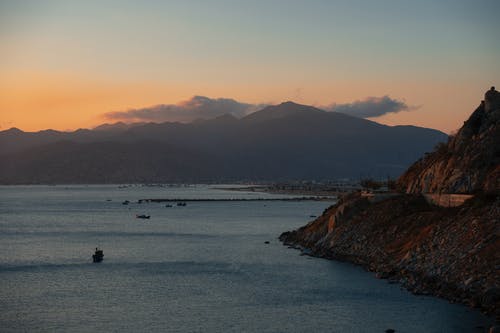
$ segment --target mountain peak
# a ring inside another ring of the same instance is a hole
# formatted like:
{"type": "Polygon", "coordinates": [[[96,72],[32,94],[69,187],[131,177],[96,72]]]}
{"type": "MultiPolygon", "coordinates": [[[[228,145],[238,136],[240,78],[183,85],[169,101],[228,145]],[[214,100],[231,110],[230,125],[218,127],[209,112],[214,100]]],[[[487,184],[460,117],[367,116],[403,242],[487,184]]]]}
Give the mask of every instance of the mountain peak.
{"type": "Polygon", "coordinates": [[[251,114],[243,118],[244,120],[249,121],[265,121],[273,119],[279,119],[294,115],[301,113],[311,113],[326,112],[315,107],[299,104],[291,101],[287,101],[276,105],[272,105],[268,106],[261,110],[251,114]]]}
{"type": "Polygon", "coordinates": [[[8,134],[12,134],[23,133],[23,131],[18,128],[14,127],[10,128],[1,132],[8,134]]]}
{"type": "Polygon", "coordinates": [[[277,105],[280,106],[301,106],[301,104],[296,103],[292,101],[287,101],[283,102],[277,105]]]}
{"type": "Polygon", "coordinates": [[[271,106],[270,107],[280,108],[288,110],[306,110],[304,111],[311,110],[320,110],[312,106],[300,104],[292,101],[286,101],[277,105],[271,106]]]}
{"type": "Polygon", "coordinates": [[[108,123],[102,124],[93,128],[93,130],[101,131],[112,130],[120,130],[127,129],[128,127],[128,125],[123,122],[117,122],[115,123],[110,124],[108,123]]]}

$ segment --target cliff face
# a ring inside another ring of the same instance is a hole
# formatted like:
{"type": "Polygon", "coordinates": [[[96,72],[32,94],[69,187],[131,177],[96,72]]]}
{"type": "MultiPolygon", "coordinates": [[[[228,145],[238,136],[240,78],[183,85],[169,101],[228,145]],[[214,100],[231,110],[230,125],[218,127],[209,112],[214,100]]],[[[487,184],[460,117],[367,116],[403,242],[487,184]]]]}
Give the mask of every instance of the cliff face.
{"type": "Polygon", "coordinates": [[[325,210],[320,217],[298,230],[283,233],[280,238],[285,244],[296,246],[315,256],[354,262],[376,272],[378,276],[399,282],[415,293],[432,294],[481,308],[500,317],[500,255],[500,202],[499,187],[500,165],[500,94],[492,88],[486,95],[485,99],[455,136],[432,153],[415,163],[397,182],[403,193],[381,201],[370,201],[359,193],[354,193],[340,199],[337,204],[325,210]],[[460,206],[444,208],[429,204],[421,193],[475,193],[473,197],[460,206]]]}
{"type": "Polygon", "coordinates": [[[492,87],[485,95],[485,99],[464,124],[455,136],[451,136],[447,144],[439,144],[433,153],[428,154],[410,167],[398,180],[399,188],[408,193],[474,193],[482,191],[493,192],[499,192],[500,188],[500,93],[492,87]]]}
{"type": "Polygon", "coordinates": [[[317,219],[297,230],[283,233],[279,238],[287,245],[299,246],[315,256],[348,261],[359,264],[376,273],[378,277],[385,278],[399,282],[411,291],[418,294],[432,294],[463,303],[500,315],[500,288],[497,284],[500,279],[498,267],[500,267],[500,241],[498,237],[498,225],[500,213],[500,198],[493,195],[477,196],[460,207],[446,208],[431,206],[420,195],[403,195],[372,204],[358,194],[353,194],[340,200],[336,205],[329,208],[317,219]]]}

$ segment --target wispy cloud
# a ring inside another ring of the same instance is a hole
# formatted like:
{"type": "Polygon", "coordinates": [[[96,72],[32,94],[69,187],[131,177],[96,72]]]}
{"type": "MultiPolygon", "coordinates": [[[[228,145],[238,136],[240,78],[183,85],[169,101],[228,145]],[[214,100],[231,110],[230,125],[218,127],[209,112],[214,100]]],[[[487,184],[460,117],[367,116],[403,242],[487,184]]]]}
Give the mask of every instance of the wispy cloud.
{"type": "MultiPolygon", "coordinates": [[[[210,119],[227,114],[240,118],[263,108],[269,104],[252,104],[239,102],[233,99],[225,98],[211,98],[203,96],[194,96],[191,99],[174,104],[162,104],[148,107],[109,112],[104,114],[104,118],[108,120],[129,122],[164,122],[168,121],[177,122],[191,122],[198,119],[210,119]]],[[[381,116],[388,113],[395,113],[403,111],[409,111],[419,108],[417,107],[408,105],[403,101],[386,96],[380,97],[370,97],[350,103],[342,104],[333,103],[327,106],[320,107],[322,110],[338,112],[362,118],[372,118],[381,116]]]]}
{"type": "Polygon", "coordinates": [[[221,98],[214,99],[203,96],[195,96],[188,100],[180,102],[176,104],[163,104],[149,107],[104,113],[105,118],[111,120],[131,122],[142,121],[163,122],[167,121],[190,122],[199,119],[211,119],[222,115],[229,114],[239,118],[261,109],[267,105],[263,104],[251,104],[239,102],[233,99],[221,98]]]}
{"type": "Polygon", "coordinates": [[[395,113],[403,111],[411,111],[420,107],[414,106],[409,106],[403,101],[392,98],[386,95],[381,97],[368,97],[363,100],[358,100],[351,103],[343,104],[338,104],[334,103],[321,109],[342,113],[361,118],[372,118],[381,116],[388,113],[395,113]]]}

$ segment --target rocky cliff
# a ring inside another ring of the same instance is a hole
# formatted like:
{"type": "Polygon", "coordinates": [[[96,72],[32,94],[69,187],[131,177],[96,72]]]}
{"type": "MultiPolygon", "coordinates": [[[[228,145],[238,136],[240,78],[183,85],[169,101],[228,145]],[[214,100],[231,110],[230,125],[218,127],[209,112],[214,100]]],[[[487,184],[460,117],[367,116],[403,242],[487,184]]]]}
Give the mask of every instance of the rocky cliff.
{"type": "Polygon", "coordinates": [[[500,239],[500,197],[498,193],[499,151],[499,93],[492,89],[487,94],[485,100],[465,123],[462,129],[447,143],[414,164],[397,182],[404,192],[382,200],[374,200],[355,192],[340,199],[337,204],[325,210],[321,216],[298,230],[283,233],[280,238],[285,244],[298,247],[312,255],[357,263],[376,273],[379,277],[397,281],[415,293],[437,295],[456,302],[462,302],[500,316],[500,239]],[[475,193],[473,197],[458,207],[440,207],[432,204],[422,196],[421,192],[442,193],[450,192],[475,193]]]}
{"type": "Polygon", "coordinates": [[[447,144],[438,144],[434,152],[426,155],[410,167],[400,178],[398,183],[401,189],[408,193],[474,193],[484,191],[499,193],[500,187],[500,94],[493,86],[485,95],[484,99],[456,135],[450,137],[447,144]]]}
{"type": "Polygon", "coordinates": [[[443,208],[430,205],[421,195],[402,195],[374,203],[356,193],[343,198],[335,205],[326,210],[319,218],[297,230],[283,233],[279,238],[287,245],[296,246],[315,256],[347,261],[359,264],[376,273],[378,277],[397,281],[414,293],[438,295],[455,302],[462,302],[500,316],[499,260],[500,246],[498,225],[500,213],[500,198],[494,195],[480,195],[470,200],[460,207],[452,208],[443,208]]]}

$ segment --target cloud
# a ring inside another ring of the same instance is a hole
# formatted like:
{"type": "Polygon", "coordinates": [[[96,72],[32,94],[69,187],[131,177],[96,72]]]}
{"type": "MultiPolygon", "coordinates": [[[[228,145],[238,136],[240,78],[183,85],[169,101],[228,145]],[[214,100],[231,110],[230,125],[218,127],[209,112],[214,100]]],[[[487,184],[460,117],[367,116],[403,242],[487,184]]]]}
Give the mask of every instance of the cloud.
{"type": "Polygon", "coordinates": [[[248,114],[259,110],[266,106],[265,104],[251,104],[239,102],[233,99],[221,98],[214,99],[203,96],[195,96],[188,100],[180,102],[176,104],[164,104],[148,107],[136,109],[131,109],[123,111],[117,111],[105,113],[104,117],[111,120],[131,122],[142,122],[146,121],[159,122],[164,122],[168,121],[175,122],[190,122],[199,119],[210,119],[227,114],[240,118],[248,114]]]}
{"type": "Polygon", "coordinates": [[[403,111],[409,111],[419,108],[414,106],[409,106],[403,101],[393,99],[388,96],[381,97],[368,97],[363,100],[360,100],[345,104],[337,104],[335,103],[323,108],[324,110],[337,112],[346,114],[361,118],[369,118],[378,117],[388,113],[395,113],[403,111]]]}
{"type": "MultiPolygon", "coordinates": [[[[227,114],[240,118],[262,109],[269,104],[252,104],[239,102],[233,99],[225,98],[217,98],[215,99],[203,96],[193,96],[191,99],[174,104],[162,104],[148,107],[118,111],[109,112],[104,114],[104,118],[114,121],[135,122],[191,122],[198,119],[212,119],[227,114]]],[[[369,118],[378,117],[388,113],[395,113],[403,111],[409,111],[419,108],[412,106],[408,106],[404,101],[393,99],[388,96],[380,97],[368,97],[362,100],[355,101],[351,103],[341,104],[334,103],[320,108],[327,111],[332,111],[346,114],[362,118],[369,118]]]]}

